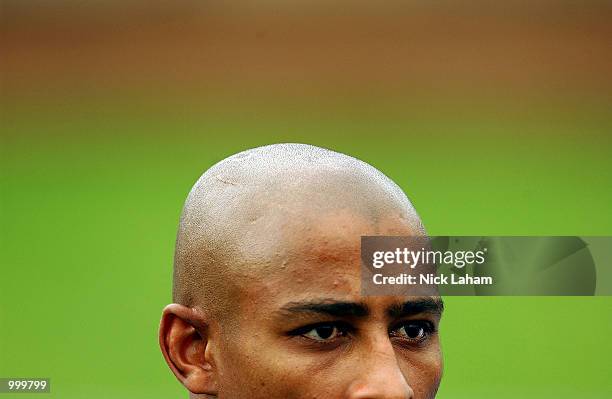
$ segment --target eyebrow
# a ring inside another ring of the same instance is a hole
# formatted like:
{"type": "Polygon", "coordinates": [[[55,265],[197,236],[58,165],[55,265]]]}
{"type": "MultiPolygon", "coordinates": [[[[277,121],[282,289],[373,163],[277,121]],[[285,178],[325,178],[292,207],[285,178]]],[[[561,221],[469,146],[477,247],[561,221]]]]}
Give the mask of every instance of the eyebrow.
{"type": "Polygon", "coordinates": [[[321,301],[291,302],[282,307],[280,311],[285,314],[322,314],[337,317],[364,317],[369,314],[369,310],[367,306],[360,303],[331,300],[323,300],[321,301]]]}
{"type": "MultiPolygon", "coordinates": [[[[285,305],[280,309],[280,313],[287,315],[304,314],[319,314],[337,317],[365,317],[370,314],[370,310],[367,305],[361,303],[329,300],[320,300],[300,302],[291,302],[285,305]]],[[[441,315],[443,311],[443,304],[442,299],[426,298],[413,299],[400,304],[393,305],[387,309],[387,314],[393,318],[397,318],[409,316],[421,313],[429,313],[437,315],[441,315]]]]}
{"type": "Polygon", "coordinates": [[[432,298],[428,297],[426,298],[421,298],[404,302],[404,303],[394,305],[387,309],[388,315],[393,318],[400,318],[422,313],[428,313],[440,316],[442,315],[444,308],[443,301],[439,298],[432,298]]]}

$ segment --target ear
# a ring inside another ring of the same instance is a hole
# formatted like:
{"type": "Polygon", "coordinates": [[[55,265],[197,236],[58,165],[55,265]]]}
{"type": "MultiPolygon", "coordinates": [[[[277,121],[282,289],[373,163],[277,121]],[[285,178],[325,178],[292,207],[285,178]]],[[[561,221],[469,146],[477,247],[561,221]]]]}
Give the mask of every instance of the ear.
{"type": "Polygon", "coordinates": [[[202,314],[196,310],[179,304],[170,304],[164,308],[159,331],[159,343],[165,360],[179,381],[192,393],[216,395],[217,391],[216,371],[211,361],[208,330],[208,325],[202,314]]]}

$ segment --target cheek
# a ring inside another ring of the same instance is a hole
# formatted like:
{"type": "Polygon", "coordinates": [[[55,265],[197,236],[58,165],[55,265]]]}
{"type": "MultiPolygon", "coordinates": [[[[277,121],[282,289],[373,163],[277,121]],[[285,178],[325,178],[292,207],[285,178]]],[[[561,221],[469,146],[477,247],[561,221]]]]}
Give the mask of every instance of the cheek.
{"type": "MultiPolygon", "coordinates": [[[[321,367],[321,363],[294,353],[281,343],[262,335],[253,334],[248,337],[238,336],[232,341],[227,339],[217,350],[216,363],[218,371],[218,380],[219,398],[277,399],[322,399],[339,398],[338,394],[333,392],[334,385],[328,382],[314,371],[321,367]]],[[[245,325],[243,330],[249,328],[245,325]]]]}
{"type": "Polygon", "coordinates": [[[415,398],[422,399],[434,398],[437,391],[442,377],[443,367],[443,362],[441,353],[439,348],[422,354],[416,355],[402,362],[402,369],[408,381],[415,393],[415,398]]]}

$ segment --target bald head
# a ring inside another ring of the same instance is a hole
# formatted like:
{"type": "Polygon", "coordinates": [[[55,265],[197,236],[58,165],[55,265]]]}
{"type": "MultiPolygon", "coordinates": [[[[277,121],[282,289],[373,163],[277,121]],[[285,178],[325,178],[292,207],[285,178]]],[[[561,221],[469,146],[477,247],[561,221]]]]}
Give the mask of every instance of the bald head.
{"type": "Polygon", "coordinates": [[[207,312],[217,313],[225,308],[229,298],[234,297],[242,282],[255,278],[264,271],[269,272],[281,268],[306,249],[315,257],[327,243],[340,239],[359,239],[359,235],[394,234],[401,235],[425,233],[421,223],[411,203],[397,185],[375,168],[366,163],[346,155],[313,146],[300,144],[277,144],[244,151],[221,161],[204,173],[189,193],[182,214],[177,238],[174,271],[174,301],[187,306],[196,306],[207,312]]]}

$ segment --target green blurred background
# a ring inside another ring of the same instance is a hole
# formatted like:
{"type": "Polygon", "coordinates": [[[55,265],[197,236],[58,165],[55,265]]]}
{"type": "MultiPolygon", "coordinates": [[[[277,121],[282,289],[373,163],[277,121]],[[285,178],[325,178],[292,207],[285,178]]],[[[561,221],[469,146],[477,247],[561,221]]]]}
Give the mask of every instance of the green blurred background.
{"type": "MultiPolygon", "coordinates": [[[[192,184],[205,169],[228,155],[250,147],[277,142],[303,142],[331,148],[370,162],[396,181],[412,199],[432,235],[612,235],[612,23],[612,3],[603,1],[475,2],[460,5],[452,1],[371,3],[362,1],[234,2],[61,1],[2,1],[1,47],[0,266],[0,377],[51,377],[53,398],[154,398],[187,397],[164,363],[157,346],[157,327],[162,307],[171,300],[171,272],[175,232],[182,203],[192,184]]],[[[447,363],[439,398],[608,398],[612,396],[612,297],[485,298],[448,298],[441,334],[447,363]]]]}

